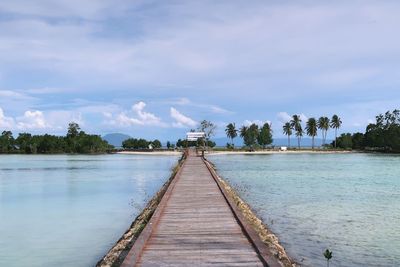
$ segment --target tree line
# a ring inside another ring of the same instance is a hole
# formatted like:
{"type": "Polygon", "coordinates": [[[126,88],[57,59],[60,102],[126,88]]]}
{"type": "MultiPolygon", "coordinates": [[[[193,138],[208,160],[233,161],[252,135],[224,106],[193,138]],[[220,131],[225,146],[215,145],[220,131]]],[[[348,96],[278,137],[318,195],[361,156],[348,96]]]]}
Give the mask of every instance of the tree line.
{"type": "Polygon", "coordinates": [[[123,141],[122,146],[125,149],[150,149],[150,148],[154,149],[158,149],[162,147],[162,145],[160,141],[159,140],[149,141],[141,138],[139,139],[134,138],[130,138],[123,141]]]}
{"type": "Polygon", "coordinates": [[[322,146],[326,146],[326,140],[327,134],[329,129],[335,129],[335,140],[333,145],[336,149],[337,145],[337,130],[341,127],[342,123],[341,118],[334,114],[330,120],[327,116],[322,116],[317,119],[313,117],[309,118],[306,122],[305,131],[303,129],[301,115],[293,115],[291,120],[283,124],[283,134],[288,137],[288,147],[290,147],[290,136],[294,133],[297,139],[299,149],[301,145],[301,140],[304,134],[306,134],[311,137],[312,141],[312,149],[314,149],[315,143],[315,138],[318,134],[318,130],[322,131],[321,132],[322,140],[322,146]]]}
{"type": "MultiPolygon", "coordinates": [[[[206,140],[202,140],[202,138],[200,138],[196,141],[188,141],[185,139],[178,139],[174,147],[180,148],[191,147],[200,147],[204,145],[205,145],[212,148],[216,146],[216,144],[214,141],[210,140],[204,141],[206,140]]],[[[168,146],[167,144],[167,147],[169,150],[168,146]]]]}
{"type": "Polygon", "coordinates": [[[0,137],[0,153],[24,153],[28,154],[75,153],[103,153],[110,150],[114,147],[110,145],[98,135],[90,135],[81,130],[79,125],[77,123],[71,122],[68,127],[68,131],[66,136],[59,136],[46,134],[42,135],[33,135],[29,133],[20,133],[17,138],[14,138],[11,131],[3,131],[0,137]]]}
{"type": "Polygon", "coordinates": [[[244,125],[239,129],[236,129],[235,123],[229,123],[226,127],[225,132],[228,138],[231,139],[231,144],[227,143],[227,148],[234,149],[234,140],[239,134],[242,139],[244,143],[250,150],[254,150],[258,145],[264,149],[268,145],[272,144],[273,140],[272,135],[272,127],[270,123],[266,123],[261,127],[254,123],[248,126],[244,125]]]}
{"type": "MultiPolygon", "coordinates": [[[[333,115],[331,119],[327,117],[323,116],[318,119],[312,117],[307,120],[304,129],[302,123],[301,115],[292,115],[291,120],[283,124],[283,134],[288,137],[288,147],[291,147],[290,141],[293,134],[297,137],[297,144],[299,149],[301,146],[301,141],[305,133],[312,138],[312,148],[315,148],[315,139],[320,129],[321,133],[323,146],[327,145],[326,142],[327,134],[329,129],[335,129],[335,141],[337,138],[337,130],[341,127],[342,123],[341,119],[336,115],[333,115]]],[[[260,127],[254,123],[247,126],[245,125],[237,129],[235,123],[229,123],[226,127],[225,131],[226,135],[232,142],[227,144],[227,148],[234,149],[234,139],[239,136],[243,139],[244,144],[251,150],[253,150],[257,147],[262,147],[263,149],[267,146],[272,144],[273,140],[273,134],[272,125],[269,123],[265,123],[260,127]]],[[[337,146],[336,142],[334,142],[333,146],[337,146]]]]}
{"type": "Polygon", "coordinates": [[[396,109],[392,111],[388,111],[384,114],[380,114],[375,117],[375,123],[370,123],[366,128],[365,133],[360,133],[360,132],[352,134],[350,133],[345,133],[337,138],[337,146],[341,148],[348,149],[353,149],[368,150],[390,152],[400,152],[400,111],[396,109]]]}
{"type": "Polygon", "coordinates": [[[176,143],[172,145],[168,140],[167,144],[167,149],[178,147],[176,148],[195,147],[204,147],[204,146],[212,148],[216,146],[216,143],[210,139],[215,133],[215,131],[217,127],[215,124],[210,121],[204,120],[202,120],[199,125],[197,129],[191,129],[190,132],[196,132],[196,131],[205,133],[204,134],[204,138],[199,138],[195,141],[189,141],[185,139],[178,139],[176,143]]]}

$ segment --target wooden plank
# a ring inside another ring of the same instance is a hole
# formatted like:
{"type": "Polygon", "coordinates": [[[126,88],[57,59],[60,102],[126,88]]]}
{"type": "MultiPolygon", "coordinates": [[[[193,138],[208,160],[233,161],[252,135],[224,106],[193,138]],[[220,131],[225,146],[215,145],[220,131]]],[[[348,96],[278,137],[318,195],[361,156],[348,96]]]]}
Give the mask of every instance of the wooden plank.
{"type": "Polygon", "coordinates": [[[200,157],[189,156],[160,203],[148,226],[144,230],[139,239],[144,235],[139,244],[135,244],[122,265],[126,267],[131,266],[264,266],[263,260],[259,255],[252,242],[248,241],[249,236],[243,232],[243,226],[239,224],[236,217],[207,166],[200,157]]]}

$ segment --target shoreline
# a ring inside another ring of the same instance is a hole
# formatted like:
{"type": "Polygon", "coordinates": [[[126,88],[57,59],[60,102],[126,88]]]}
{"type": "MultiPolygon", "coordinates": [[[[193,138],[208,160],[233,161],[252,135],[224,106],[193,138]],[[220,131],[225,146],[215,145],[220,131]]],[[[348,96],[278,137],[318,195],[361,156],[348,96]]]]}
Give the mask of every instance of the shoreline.
{"type": "Polygon", "coordinates": [[[120,152],[115,152],[115,154],[130,155],[161,155],[174,156],[178,156],[183,154],[182,152],[178,151],[118,151],[120,152]]]}
{"type": "Polygon", "coordinates": [[[212,151],[209,153],[205,153],[210,156],[217,155],[260,155],[279,154],[344,154],[357,153],[361,153],[363,152],[347,150],[339,151],[334,151],[312,150],[292,150],[282,151],[270,150],[267,150],[263,151],[251,151],[253,152],[247,151],[212,151]]]}

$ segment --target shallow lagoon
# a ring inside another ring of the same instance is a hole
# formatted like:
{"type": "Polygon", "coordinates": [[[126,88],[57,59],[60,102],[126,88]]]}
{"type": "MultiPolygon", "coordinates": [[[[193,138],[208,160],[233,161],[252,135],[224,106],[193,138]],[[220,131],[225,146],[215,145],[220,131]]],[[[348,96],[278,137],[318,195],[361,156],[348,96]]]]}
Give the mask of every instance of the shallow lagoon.
{"type": "Polygon", "coordinates": [[[290,256],[305,266],[326,266],[322,253],[328,247],[334,252],[331,266],[400,266],[400,156],[364,154],[305,154],[239,155],[221,155],[209,156],[210,160],[216,164],[219,174],[230,182],[278,237],[290,256]]]}
{"type": "Polygon", "coordinates": [[[176,164],[178,156],[102,155],[0,155],[0,266],[93,266],[113,245],[121,236],[144,206],[147,201],[162,185],[170,175],[171,167],[176,164]]]}

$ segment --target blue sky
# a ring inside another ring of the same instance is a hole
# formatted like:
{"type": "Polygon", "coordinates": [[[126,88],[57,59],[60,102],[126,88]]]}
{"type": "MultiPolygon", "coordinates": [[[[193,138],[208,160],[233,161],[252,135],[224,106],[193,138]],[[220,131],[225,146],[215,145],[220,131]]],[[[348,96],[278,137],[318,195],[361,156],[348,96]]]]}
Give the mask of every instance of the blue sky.
{"type": "Polygon", "coordinates": [[[276,137],[281,137],[281,125],[291,113],[303,114],[304,118],[337,113],[343,120],[342,131],[363,131],[376,114],[399,107],[400,99],[400,1],[146,1],[104,0],[14,0],[0,2],[0,130],[9,129],[16,133],[24,132],[64,134],[69,121],[77,121],[86,132],[102,134],[120,132],[136,136],[166,140],[181,137],[200,120],[209,119],[218,125],[217,136],[223,136],[224,126],[231,121],[239,125],[254,122],[271,121],[276,137]]]}

